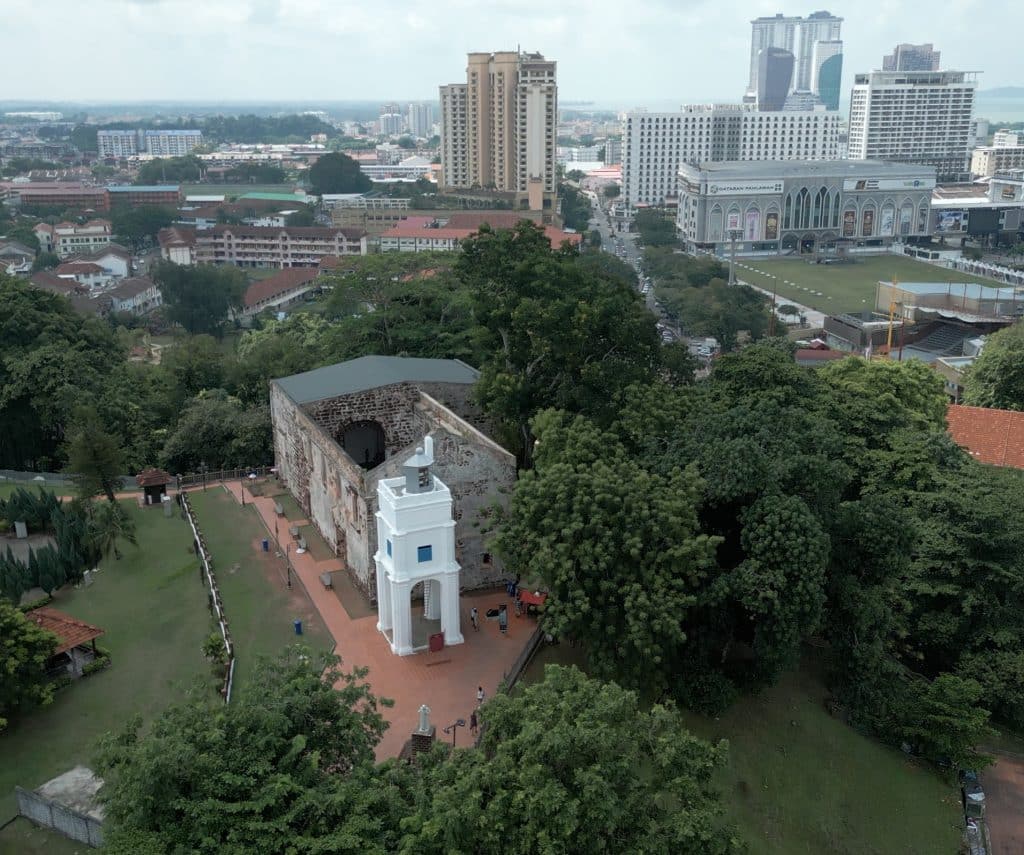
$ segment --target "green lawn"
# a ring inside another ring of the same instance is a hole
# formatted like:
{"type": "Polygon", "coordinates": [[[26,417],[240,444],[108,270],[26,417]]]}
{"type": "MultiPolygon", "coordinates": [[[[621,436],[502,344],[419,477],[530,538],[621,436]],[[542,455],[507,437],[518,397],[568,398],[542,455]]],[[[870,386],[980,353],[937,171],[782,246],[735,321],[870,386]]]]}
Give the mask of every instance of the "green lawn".
{"type": "Polygon", "coordinates": [[[0,824],[16,814],[14,785],[33,788],[77,764],[90,764],[96,738],[107,731],[118,730],[135,712],[150,720],[170,702],[182,698],[182,689],[198,677],[209,677],[210,672],[199,647],[212,628],[205,590],[198,575],[198,562],[191,553],[188,526],[179,517],[167,518],[158,510],[141,511],[133,501],[123,503],[136,520],[139,547],[123,546],[124,558],[105,561],[90,588],[60,590],[51,606],[106,630],[98,644],[112,652],[112,666],[59,691],[51,705],[12,725],[0,738],[0,824]]]}
{"type": "Polygon", "coordinates": [[[293,193],[296,186],[293,182],[282,184],[184,184],[181,188],[183,195],[223,195],[227,197],[235,197],[254,192],[283,193],[293,193]]]}
{"type": "Polygon", "coordinates": [[[14,481],[6,480],[0,482],[0,498],[6,499],[19,487],[24,488],[35,495],[40,487],[49,492],[70,493],[74,490],[70,485],[65,487],[57,487],[36,482],[30,481],[14,481]]]}
{"type": "Polygon", "coordinates": [[[787,299],[828,314],[852,312],[873,308],[878,280],[890,281],[894,277],[901,282],[977,282],[994,286],[992,281],[957,271],[949,270],[904,256],[886,255],[859,258],[856,262],[845,264],[816,265],[796,258],[782,259],[742,259],[737,261],[737,278],[770,291],[776,286],[780,305],[787,299]]]}
{"type": "Polygon", "coordinates": [[[74,841],[52,830],[35,826],[26,818],[19,818],[10,825],[0,830],[0,855],[89,855],[98,851],[85,844],[74,841]]]}
{"type": "Polygon", "coordinates": [[[274,551],[263,554],[260,543],[268,535],[252,505],[243,508],[225,491],[219,488],[190,494],[190,500],[213,557],[218,583],[237,652],[235,690],[242,689],[251,673],[257,655],[275,656],[287,645],[296,641],[293,624],[294,619],[302,619],[304,635],[301,641],[315,649],[331,649],[334,643],[299,582],[293,579],[293,589],[287,590],[283,559],[277,558],[274,551]]]}
{"type": "MultiPolygon", "coordinates": [[[[904,755],[862,735],[828,714],[823,703],[827,692],[821,682],[808,668],[785,675],[775,687],[755,697],[744,697],[717,720],[687,712],[683,713],[690,731],[713,742],[724,737],[729,743],[729,761],[715,776],[729,820],[737,826],[751,853],[762,855],[952,855],[959,851],[959,803],[954,789],[931,770],[908,760],[904,755]]],[[[541,679],[545,663],[582,665],[582,650],[564,645],[542,647],[522,678],[527,683],[541,679]]]]}

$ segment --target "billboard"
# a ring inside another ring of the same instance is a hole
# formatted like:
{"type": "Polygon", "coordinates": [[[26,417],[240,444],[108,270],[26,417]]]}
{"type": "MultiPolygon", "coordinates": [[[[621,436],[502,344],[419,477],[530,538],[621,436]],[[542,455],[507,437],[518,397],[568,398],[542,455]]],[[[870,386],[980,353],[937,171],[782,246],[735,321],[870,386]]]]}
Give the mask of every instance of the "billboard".
{"type": "Polygon", "coordinates": [[[966,226],[964,211],[960,210],[945,210],[937,212],[935,232],[960,232],[965,230],[966,226]]]}
{"type": "Polygon", "coordinates": [[[737,231],[741,229],[741,218],[739,212],[730,212],[727,217],[727,231],[737,231]]]}
{"type": "Polygon", "coordinates": [[[843,214],[842,235],[847,238],[851,238],[856,236],[856,212],[853,210],[846,210],[843,214]]]}
{"type": "Polygon", "coordinates": [[[905,206],[899,210],[899,235],[906,235],[910,234],[912,215],[913,217],[913,209],[905,206]]]}
{"type": "Polygon", "coordinates": [[[862,179],[848,178],[843,180],[843,190],[849,192],[865,192],[895,190],[921,190],[934,189],[936,185],[935,178],[892,178],[882,179],[876,178],[862,179]]]}
{"type": "Polygon", "coordinates": [[[720,182],[709,182],[705,187],[706,194],[710,196],[723,196],[778,193],[783,192],[783,184],[782,180],[772,181],[720,182]]]}
{"type": "Polygon", "coordinates": [[[869,237],[873,235],[874,231],[874,209],[869,208],[864,210],[862,220],[862,236],[869,237]]]}
{"type": "Polygon", "coordinates": [[[779,216],[777,212],[771,212],[767,214],[765,222],[765,240],[778,240],[778,232],[779,216]]]}
{"type": "Polygon", "coordinates": [[[761,216],[759,210],[751,210],[746,213],[745,219],[744,236],[745,241],[756,241],[760,239],[760,220],[761,216]]]}
{"type": "Polygon", "coordinates": [[[894,208],[888,206],[882,209],[880,224],[880,236],[890,236],[894,234],[895,212],[894,208]]]}

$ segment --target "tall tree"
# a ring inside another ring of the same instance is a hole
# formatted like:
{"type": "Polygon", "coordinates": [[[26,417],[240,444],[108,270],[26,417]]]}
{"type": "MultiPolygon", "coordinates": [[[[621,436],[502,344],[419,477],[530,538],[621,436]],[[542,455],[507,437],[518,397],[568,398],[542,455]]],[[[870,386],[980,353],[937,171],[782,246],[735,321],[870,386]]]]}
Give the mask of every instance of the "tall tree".
{"type": "Polygon", "coordinates": [[[544,616],[545,627],[558,637],[580,639],[597,674],[657,693],[667,688],[673,663],[686,639],[686,617],[715,566],[714,551],[719,539],[701,535],[696,521],[701,483],[692,471],[675,470],[664,476],[650,474],[629,458],[611,435],[602,433],[584,419],[551,412],[539,415],[534,424],[539,448],[535,470],[522,474],[496,545],[511,569],[529,580],[542,580],[551,592],[544,616]]]}
{"type": "Polygon", "coordinates": [[[711,782],[712,771],[723,762],[727,745],[712,746],[687,733],[676,709],[659,705],[642,712],[636,693],[588,678],[576,669],[547,666],[544,680],[513,695],[500,694],[482,708],[483,734],[479,750],[459,751],[427,777],[427,789],[416,813],[404,823],[411,830],[408,851],[438,855],[457,852],[504,852],[514,855],[538,853],[687,853],[691,855],[726,855],[743,851],[735,832],[723,823],[711,782]]]}
{"type": "Polygon", "coordinates": [[[170,320],[180,324],[188,332],[194,334],[204,333],[218,336],[222,334],[224,324],[232,310],[241,306],[247,283],[245,275],[240,268],[229,266],[199,265],[195,266],[180,266],[171,262],[161,261],[152,267],[151,276],[160,289],[170,320]]]}
{"type": "Polygon", "coordinates": [[[315,656],[296,646],[274,661],[259,660],[248,683],[228,706],[210,699],[205,687],[165,711],[144,734],[136,717],[121,734],[102,741],[96,767],[106,782],[101,794],[106,806],[105,851],[116,853],[187,851],[201,853],[294,852],[360,852],[381,853],[398,851],[401,817],[392,815],[395,800],[386,771],[377,784],[373,769],[374,749],[387,726],[378,709],[382,703],[368,690],[365,668],[342,673],[336,656],[315,656]]]}
{"type": "Polygon", "coordinates": [[[52,691],[46,673],[46,662],[56,649],[57,639],[54,634],[39,627],[25,616],[14,604],[5,599],[0,599],[0,732],[6,728],[11,717],[23,714],[36,706],[48,704],[52,699],[52,691]]]}
{"type": "Polygon", "coordinates": [[[121,554],[118,548],[118,541],[123,541],[137,546],[136,528],[134,519],[119,502],[91,503],[89,535],[93,549],[103,558],[112,552],[116,560],[120,560],[121,554]]]}
{"type": "Polygon", "coordinates": [[[94,409],[83,405],[75,411],[65,450],[68,462],[65,469],[75,483],[78,493],[83,498],[90,498],[100,493],[104,494],[112,504],[115,500],[115,493],[124,484],[121,477],[124,472],[123,454],[118,439],[106,431],[105,427],[94,409]]]}
{"type": "Polygon", "coordinates": [[[964,402],[969,405],[1016,410],[1024,410],[1024,326],[1018,323],[989,335],[983,350],[967,373],[965,381],[964,402]]]}
{"type": "Polygon", "coordinates": [[[362,193],[371,189],[372,183],[368,177],[362,173],[357,162],[352,158],[341,152],[333,152],[320,156],[310,169],[308,177],[312,192],[316,195],[338,193],[362,193]]]}

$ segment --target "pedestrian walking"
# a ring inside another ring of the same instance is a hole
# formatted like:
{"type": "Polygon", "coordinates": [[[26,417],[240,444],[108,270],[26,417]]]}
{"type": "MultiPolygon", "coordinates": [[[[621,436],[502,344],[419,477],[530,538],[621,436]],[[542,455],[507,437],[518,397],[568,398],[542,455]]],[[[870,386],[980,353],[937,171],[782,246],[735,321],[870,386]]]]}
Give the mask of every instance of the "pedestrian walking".
{"type": "Polygon", "coordinates": [[[476,694],[478,707],[482,705],[485,697],[485,692],[482,686],[478,686],[477,695],[476,694]]]}
{"type": "Polygon", "coordinates": [[[477,735],[478,731],[478,719],[476,710],[473,710],[471,714],[470,721],[470,730],[472,735],[477,735]]]}
{"type": "Polygon", "coordinates": [[[474,630],[479,631],[478,618],[478,610],[475,606],[471,608],[470,616],[472,624],[474,628],[474,630]]]}

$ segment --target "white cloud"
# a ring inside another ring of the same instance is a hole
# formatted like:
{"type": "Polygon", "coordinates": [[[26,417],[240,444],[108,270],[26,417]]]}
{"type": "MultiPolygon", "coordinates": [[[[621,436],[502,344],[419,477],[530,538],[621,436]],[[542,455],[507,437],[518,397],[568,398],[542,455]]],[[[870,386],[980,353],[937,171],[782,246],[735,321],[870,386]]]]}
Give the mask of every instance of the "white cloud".
{"type": "MultiPolygon", "coordinates": [[[[377,4],[351,0],[88,0],[4,0],[6,67],[6,98],[61,100],[332,100],[436,97],[437,85],[462,78],[467,50],[537,49],[558,62],[562,100],[592,100],[623,105],[737,100],[747,77],[751,17],[781,11],[777,0],[553,0],[539,7],[516,0],[391,0],[377,4]]],[[[982,14],[980,0],[964,0],[933,15],[921,15],[921,0],[889,0],[881,8],[850,2],[784,6],[790,14],[806,14],[823,5],[844,18],[844,88],[848,88],[854,73],[876,67],[895,43],[933,41],[942,52],[945,66],[983,71],[982,88],[1024,83],[1013,41],[1024,20],[1024,12],[1011,4],[995,14],[982,14]]]]}

